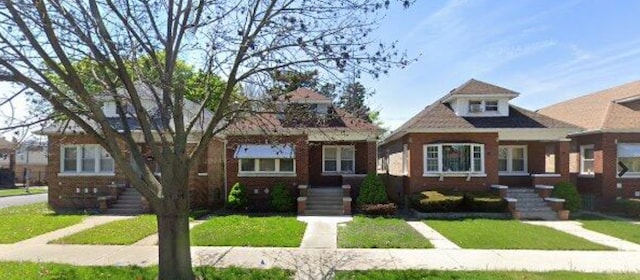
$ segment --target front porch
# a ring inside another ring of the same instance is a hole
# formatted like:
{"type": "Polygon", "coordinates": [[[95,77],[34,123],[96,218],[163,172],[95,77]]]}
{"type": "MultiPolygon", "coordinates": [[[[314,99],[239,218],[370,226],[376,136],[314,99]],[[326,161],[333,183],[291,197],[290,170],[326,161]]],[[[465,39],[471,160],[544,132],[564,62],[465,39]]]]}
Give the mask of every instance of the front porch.
{"type": "Polygon", "coordinates": [[[498,154],[498,170],[499,184],[514,187],[532,187],[538,185],[554,185],[560,182],[569,180],[569,141],[499,141],[498,154]]]}

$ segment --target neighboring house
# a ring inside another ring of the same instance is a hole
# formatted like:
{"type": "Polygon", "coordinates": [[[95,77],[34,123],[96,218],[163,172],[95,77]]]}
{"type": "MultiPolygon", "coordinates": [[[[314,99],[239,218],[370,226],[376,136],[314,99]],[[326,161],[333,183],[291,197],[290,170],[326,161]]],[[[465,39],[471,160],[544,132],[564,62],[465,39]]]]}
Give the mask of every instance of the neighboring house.
{"type": "Polygon", "coordinates": [[[513,187],[531,187],[538,184],[552,184],[556,182],[569,180],[569,139],[565,137],[570,133],[581,130],[575,126],[510,104],[511,100],[519,95],[517,92],[476,80],[472,79],[453,90],[417,114],[389,135],[380,145],[379,152],[382,169],[389,174],[389,185],[397,187],[395,195],[410,194],[426,190],[448,189],[455,190],[488,190],[491,185],[498,184],[513,187]]]}
{"type": "MultiPolygon", "coordinates": [[[[352,184],[355,190],[366,173],[375,172],[376,152],[376,142],[383,131],[376,126],[359,119],[335,107],[330,99],[310,90],[302,88],[287,94],[276,102],[275,109],[242,119],[228,127],[215,139],[211,141],[205,156],[199,165],[192,168],[189,185],[191,193],[192,207],[220,207],[234,183],[240,182],[247,187],[252,208],[259,210],[266,208],[268,195],[276,184],[284,184],[297,198],[298,186],[321,187],[339,187],[343,184],[352,184]]],[[[127,181],[108,153],[91,138],[83,133],[77,126],[58,124],[41,132],[49,137],[49,203],[56,208],[98,208],[98,197],[109,193],[112,185],[127,185],[127,181]]],[[[108,116],[114,116],[114,126],[118,126],[114,104],[105,101],[103,108],[108,116]]],[[[211,112],[204,112],[203,124],[207,123],[211,112]]],[[[186,102],[187,109],[197,107],[194,102],[186,102]]],[[[153,100],[142,100],[148,103],[145,107],[153,108],[153,100]]],[[[140,149],[144,151],[146,144],[141,140],[140,149]]],[[[135,126],[135,118],[129,122],[135,126]]],[[[153,159],[149,159],[149,165],[153,165],[153,159]]]]}
{"type": "MultiPolygon", "coordinates": [[[[25,183],[25,178],[28,169],[28,174],[30,185],[45,184],[46,168],[48,164],[47,159],[47,143],[43,143],[34,140],[30,140],[19,144],[15,152],[15,179],[16,183],[25,183]]],[[[8,165],[8,159],[0,159],[0,165],[4,166],[8,165]]]]}
{"type": "Polygon", "coordinates": [[[583,195],[587,207],[601,208],[611,206],[614,201],[619,198],[640,197],[640,80],[555,104],[539,110],[538,112],[547,116],[555,118],[582,128],[585,131],[571,133],[571,170],[572,178],[583,195]]]}
{"type": "Polygon", "coordinates": [[[7,141],[4,137],[0,137],[0,188],[15,188],[15,172],[14,174],[15,166],[15,142],[7,141]]]}
{"type": "Polygon", "coordinates": [[[376,171],[376,145],[378,138],[383,132],[379,127],[358,118],[334,106],[331,100],[320,94],[305,88],[300,88],[285,95],[277,101],[276,113],[264,113],[245,121],[238,122],[225,131],[227,182],[231,184],[239,182],[245,185],[257,203],[256,208],[265,207],[269,190],[276,184],[281,183],[290,188],[294,188],[300,185],[306,185],[312,188],[340,187],[344,184],[352,185],[352,195],[356,194],[360,183],[365,175],[376,171]]]}

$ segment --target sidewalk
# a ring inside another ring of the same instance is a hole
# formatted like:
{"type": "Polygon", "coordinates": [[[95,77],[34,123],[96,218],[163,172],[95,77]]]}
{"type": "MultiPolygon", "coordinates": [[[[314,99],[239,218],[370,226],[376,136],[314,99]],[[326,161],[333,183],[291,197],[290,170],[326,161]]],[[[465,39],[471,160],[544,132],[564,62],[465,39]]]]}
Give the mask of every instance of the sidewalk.
{"type": "Polygon", "coordinates": [[[640,245],[638,244],[593,231],[583,228],[581,223],[576,221],[526,221],[523,223],[546,226],[569,234],[583,238],[589,241],[611,247],[623,251],[640,251],[640,245]]]}
{"type": "MultiPolygon", "coordinates": [[[[276,248],[221,247],[192,247],[192,254],[194,265],[210,265],[220,267],[236,266],[256,268],[278,267],[299,270],[309,269],[315,271],[319,267],[341,270],[368,269],[410,269],[463,270],[514,270],[541,271],[564,270],[591,272],[629,272],[636,273],[640,271],[640,252],[620,251],[552,251],[530,250],[484,250],[416,249],[328,249],[276,248]]],[[[78,245],[48,245],[26,244],[24,245],[0,245],[0,261],[25,261],[66,263],[76,265],[132,265],[145,266],[157,264],[157,246],[100,246],[78,245]]]]}

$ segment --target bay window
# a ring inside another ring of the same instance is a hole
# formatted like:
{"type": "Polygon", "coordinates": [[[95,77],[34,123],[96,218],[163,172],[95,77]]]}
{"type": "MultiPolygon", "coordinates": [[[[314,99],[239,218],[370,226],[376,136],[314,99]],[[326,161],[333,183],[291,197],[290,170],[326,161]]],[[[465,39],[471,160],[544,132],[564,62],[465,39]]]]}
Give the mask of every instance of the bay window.
{"type": "Polygon", "coordinates": [[[355,173],[355,150],[354,146],[323,146],[323,172],[355,173]]]}
{"type": "Polygon", "coordinates": [[[108,152],[99,145],[93,144],[88,144],[84,145],[63,145],[61,148],[61,169],[62,173],[71,174],[112,174],[114,171],[114,161],[108,152]]]}
{"type": "Polygon", "coordinates": [[[427,174],[452,173],[484,173],[484,144],[468,144],[464,143],[460,144],[454,143],[447,143],[445,144],[430,144],[424,146],[424,173],[427,174]]]}
{"type": "Polygon", "coordinates": [[[594,145],[582,145],[584,146],[580,146],[580,174],[591,175],[595,174],[594,173],[594,145]]]}
{"type": "Polygon", "coordinates": [[[513,173],[523,173],[523,174],[527,172],[527,146],[499,146],[499,152],[498,150],[499,160],[499,172],[504,174],[513,173]]]}
{"type": "Polygon", "coordinates": [[[617,148],[617,154],[618,164],[616,164],[618,174],[622,172],[622,168],[621,164],[625,166],[628,170],[622,175],[640,176],[640,143],[618,143],[617,148]]]}

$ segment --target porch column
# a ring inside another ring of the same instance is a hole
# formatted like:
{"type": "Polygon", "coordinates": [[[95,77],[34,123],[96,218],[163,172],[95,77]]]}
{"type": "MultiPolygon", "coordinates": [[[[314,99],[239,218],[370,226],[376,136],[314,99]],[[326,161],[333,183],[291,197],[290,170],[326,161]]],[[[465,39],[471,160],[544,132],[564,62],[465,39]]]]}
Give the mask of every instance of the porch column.
{"type": "Polygon", "coordinates": [[[563,181],[568,181],[570,177],[569,178],[570,164],[570,141],[558,141],[556,145],[556,173],[560,174],[563,181]]]}

